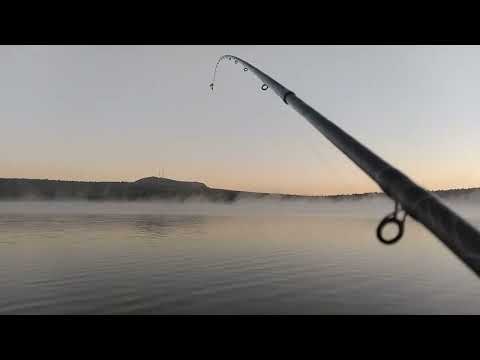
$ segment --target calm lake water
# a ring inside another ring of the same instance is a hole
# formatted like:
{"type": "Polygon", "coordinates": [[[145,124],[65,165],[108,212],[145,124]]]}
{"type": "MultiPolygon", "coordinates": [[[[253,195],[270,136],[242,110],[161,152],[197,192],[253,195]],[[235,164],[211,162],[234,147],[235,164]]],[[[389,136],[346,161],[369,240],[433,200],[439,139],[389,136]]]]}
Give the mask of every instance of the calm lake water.
{"type": "MultiPolygon", "coordinates": [[[[384,246],[375,237],[376,226],[385,214],[393,209],[393,202],[385,200],[366,200],[353,203],[242,202],[233,205],[138,203],[0,202],[0,314],[480,314],[480,280],[423,227],[407,217],[405,236],[394,246],[384,246]]],[[[452,204],[453,208],[480,228],[480,216],[473,205],[452,204]]]]}

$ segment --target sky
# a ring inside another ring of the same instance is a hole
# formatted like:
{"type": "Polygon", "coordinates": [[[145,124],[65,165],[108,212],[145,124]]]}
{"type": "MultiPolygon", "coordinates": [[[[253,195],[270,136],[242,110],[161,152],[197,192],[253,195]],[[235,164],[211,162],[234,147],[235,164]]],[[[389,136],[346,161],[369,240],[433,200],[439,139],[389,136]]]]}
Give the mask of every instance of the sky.
{"type": "Polygon", "coordinates": [[[310,195],[360,193],[380,190],[376,184],[297,113],[286,105],[271,90],[261,91],[261,81],[232,63],[223,63],[219,66],[215,90],[209,88],[217,58],[225,54],[235,55],[253,64],[292,90],[303,100],[420,185],[432,190],[455,188],[480,187],[480,172],[477,156],[480,152],[480,46],[257,46],[99,46],[0,46],[0,178],[33,178],[90,181],[134,181],[143,177],[163,175],[168,178],[203,182],[212,187],[249,191],[310,195]]]}

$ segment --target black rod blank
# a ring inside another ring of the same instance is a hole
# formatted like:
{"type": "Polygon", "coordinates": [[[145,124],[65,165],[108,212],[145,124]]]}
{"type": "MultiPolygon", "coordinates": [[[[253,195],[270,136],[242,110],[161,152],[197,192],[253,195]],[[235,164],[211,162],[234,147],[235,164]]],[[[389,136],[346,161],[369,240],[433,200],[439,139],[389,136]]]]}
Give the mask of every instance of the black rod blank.
{"type": "Polygon", "coordinates": [[[389,164],[340,128],[319,113],[299,98],[291,91],[249,63],[237,57],[230,55],[224,55],[219,60],[215,68],[213,83],[209,84],[213,90],[217,68],[220,62],[227,59],[241,64],[245,71],[250,70],[265,84],[275,92],[286,104],[290,106],[306,119],[332,143],[377,183],[384,192],[397,203],[399,203],[407,214],[422,224],[440,240],[478,276],[480,276],[480,232],[443,203],[437,196],[418,185],[401,172],[389,164]]]}

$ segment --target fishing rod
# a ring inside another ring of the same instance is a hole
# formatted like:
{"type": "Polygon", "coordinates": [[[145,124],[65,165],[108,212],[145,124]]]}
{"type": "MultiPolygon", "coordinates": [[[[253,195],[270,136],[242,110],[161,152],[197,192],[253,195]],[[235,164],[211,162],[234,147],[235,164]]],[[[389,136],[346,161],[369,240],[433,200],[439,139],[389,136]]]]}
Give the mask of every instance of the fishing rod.
{"type": "Polygon", "coordinates": [[[403,236],[405,219],[408,215],[422,224],[441,241],[478,276],[480,276],[480,232],[441,201],[437,196],[418,185],[397,169],[392,166],[296,96],[296,94],[251,64],[233,55],[223,55],[217,62],[210,87],[213,92],[218,65],[223,61],[233,62],[242,66],[244,72],[250,71],[262,81],[261,89],[265,91],[270,88],[282,99],[284,103],[290,106],[306,119],[332,143],[380,186],[387,196],[391,198],[395,204],[394,211],[386,215],[379,224],[376,231],[378,239],[383,243],[389,245],[396,243],[403,236]],[[388,224],[397,226],[397,234],[392,238],[386,238],[383,232],[388,224]]]}

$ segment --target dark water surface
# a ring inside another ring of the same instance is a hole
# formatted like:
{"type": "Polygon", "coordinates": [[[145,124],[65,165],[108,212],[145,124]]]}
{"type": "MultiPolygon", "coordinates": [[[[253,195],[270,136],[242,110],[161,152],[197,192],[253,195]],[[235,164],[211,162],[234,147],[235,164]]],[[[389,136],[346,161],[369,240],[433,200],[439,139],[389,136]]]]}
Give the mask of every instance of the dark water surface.
{"type": "MultiPolygon", "coordinates": [[[[0,314],[446,314],[480,314],[480,280],[422,226],[408,218],[404,238],[395,246],[384,246],[375,239],[375,229],[382,217],[393,208],[392,203],[387,201],[374,204],[362,200],[353,206],[334,204],[323,206],[308,204],[287,205],[283,202],[257,205],[245,204],[232,206],[107,203],[85,203],[0,202],[0,314]]],[[[480,226],[480,219],[469,207],[459,211],[476,225],[480,226]]]]}

